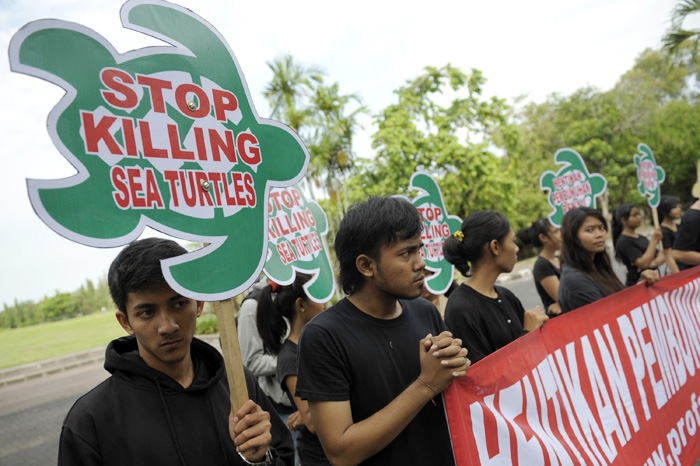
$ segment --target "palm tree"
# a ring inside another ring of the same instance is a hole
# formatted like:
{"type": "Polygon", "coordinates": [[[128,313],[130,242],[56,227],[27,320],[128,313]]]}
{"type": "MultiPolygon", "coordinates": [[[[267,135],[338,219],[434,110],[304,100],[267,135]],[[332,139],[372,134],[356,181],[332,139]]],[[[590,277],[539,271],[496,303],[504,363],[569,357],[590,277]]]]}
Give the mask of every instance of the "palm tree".
{"type": "Polygon", "coordinates": [[[672,13],[671,22],[671,27],[662,40],[664,48],[672,52],[676,51],[681,45],[687,41],[693,41],[696,48],[700,37],[700,29],[682,29],[682,25],[684,21],[690,14],[700,12],[700,0],[682,0],[677,4],[672,13]]]}
{"type": "Polygon", "coordinates": [[[264,95],[268,100],[272,109],[272,118],[277,118],[290,126],[298,133],[311,113],[304,101],[311,96],[316,85],[322,82],[325,73],[318,67],[314,66],[307,68],[296,62],[291,55],[287,53],[280,56],[271,62],[266,63],[274,75],[264,90],[264,95]]]}

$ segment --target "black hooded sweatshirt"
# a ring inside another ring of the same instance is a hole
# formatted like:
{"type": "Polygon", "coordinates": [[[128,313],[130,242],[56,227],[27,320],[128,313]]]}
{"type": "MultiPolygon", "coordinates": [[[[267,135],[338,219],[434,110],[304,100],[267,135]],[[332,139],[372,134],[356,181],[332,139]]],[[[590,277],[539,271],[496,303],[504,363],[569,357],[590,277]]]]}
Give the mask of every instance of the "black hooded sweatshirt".
{"type": "MultiPolygon", "coordinates": [[[[137,465],[151,466],[246,465],[236,450],[228,429],[230,398],[223,358],[215,348],[195,338],[191,346],[191,355],[194,365],[194,380],[187,389],[167,375],[147,365],[139,355],[135,337],[129,336],[112,341],[106,349],[105,369],[113,375],[75,402],[64,421],[60,441],[58,459],[58,466],[137,465]]],[[[245,369],[249,397],[271,415],[273,466],[294,465],[294,453],[291,435],[256,382],[254,376],[245,369]]]]}

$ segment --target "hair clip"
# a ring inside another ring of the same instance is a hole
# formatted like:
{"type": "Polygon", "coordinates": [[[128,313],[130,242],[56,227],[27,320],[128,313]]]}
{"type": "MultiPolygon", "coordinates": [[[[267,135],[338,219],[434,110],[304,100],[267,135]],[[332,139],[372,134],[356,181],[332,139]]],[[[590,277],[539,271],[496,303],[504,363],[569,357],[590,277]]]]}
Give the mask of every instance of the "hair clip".
{"type": "Polygon", "coordinates": [[[276,294],[279,290],[279,286],[280,287],[278,283],[274,282],[271,281],[269,285],[271,289],[271,292],[276,294]]]}
{"type": "Polygon", "coordinates": [[[453,235],[459,242],[462,242],[464,238],[464,234],[461,230],[457,230],[453,235]]]}

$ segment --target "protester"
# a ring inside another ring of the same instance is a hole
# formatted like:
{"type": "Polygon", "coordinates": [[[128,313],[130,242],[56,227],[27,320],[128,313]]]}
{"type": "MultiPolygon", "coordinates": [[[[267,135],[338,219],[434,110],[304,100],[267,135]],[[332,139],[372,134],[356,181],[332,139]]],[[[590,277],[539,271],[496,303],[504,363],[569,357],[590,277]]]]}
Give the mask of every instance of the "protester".
{"type": "Polygon", "coordinates": [[[305,326],[299,342],[297,396],[308,401],[312,420],[329,460],[336,465],[455,465],[441,393],[455,377],[463,377],[469,364],[460,340],[452,338],[436,308],[424,299],[415,299],[422,293],[425,262],[420,257],[422,220],[416,208],[409,202],[400,198],[373,197],[352,207],[342,219],[335,241],[335,250],[339,266],[339,283],[348,296],[316,317],[305,326]]]}
{"type": "Polygon", "coordinates": [[[673,247],[673,256],[680,271],[700,264],[700,200],[696,200],[687,211],[683,215],[673,247]]]}
{"type": "Polygon", "coordinates": [[[670,195],[662,195],[657,210],[663,235],[662,242],[662,247],[665,260],[670,273],[674,273],[680,271],[672,253],[672,250],[678,229],[676,221],[680,219],[681,215],[681,211],[678,197],[670,195]]]}
{"type": "MultiPolygon", "coordinates": [[[[606,250],[607,222],[601,213],[597,209],[586,207],[578,207],[570,210],[566,213],[562,222],[562,257],[563,263],[559,291],[559,302],[563,313],[571,311],[610,295],[625,288],[616,275],[612,267],[610,258],[606,250]]],[[[653,283],[658,280],[658,271],[647,270],[641,273],[643,279],[649,284],[653,283]]]]}
{"type": "Polygon", "coordinates": [[[517,237],[524,244],[531,244],[541,249],[533,268],[534,279],[537,291],[543,303],[545,311],[550,318],[560,314],[561,310],[558,299],[559,278],[561,274],[561,266],[559,254],[562,242],[560,229],[554,226],[545,218],[541,218],[532,223],[532,225],[519,231],[517,237]]]}
{"type": "Polygon", "coordinates": [[[289,285],[279,285],[273,282],[263,289],[258,301],[257,318],[257,327],[266,351],[270,354],[277,356],[277,381],[298,410],[295,414],[289,417],[288,426],[291,430],[300,434],[296,442],[302,466],[323,466],[330,465],[313,426],[306,401],[294,396],[297,380],[297,346],[301,332],[306,323],[325,309],[325,305],[314,302],[307,295],[303,287],[312,277],[302,273],[297,273],[294,281],[289,285]],[[292,322],[286,339],[283,338],[287,332],[287,321],[292,322]]]}
{"type": "Polygon", "coordinates": [[[216,349],[193,337],[197,318],[201,315],[204,303],[187,298],[174,291],[166,282],[161,271],[161,261],[187,252],[174,241],[151,238],[134,242],[121,251],[109,268],[108,279],[111,295],[117,307],[116,319],[129,335],[110,342],[106,352],[105,368],[113,375],[74,403],[64,422],[59,445],[58,464],[67,466],[94,465],[183,465],[216,464],[237,465],[256,464],[293,465],[293,450],[291,436],[249,371],[245,370],[249,399],[233,413],[223,359],[216,349]]]}
{"type": "MultiPolygon", "coordinates": [[[[268,279],[264,274],[253,286],[242,302],[239,311],[237,327],[241,356],[244,366],[250,370],[256,378],[261,388],[272,403],[282,420],[286,422],[289,415],[293,412],[292,405],[276,380],[277,357],[265,351],[256,323],[256,314],[258,306],[258,299],[262,290],[268,285],[268,279]]],[[[285,331],[288,329],[285,323],[285,331]]]]}
{"type": "Polygon", "coordinates": [[[450,295],[445,314],[445,322],[455,336],[463,340],[469,352],[469,358],[475,363],[530,331],[540,327],[549,319],[539,306],[526,311],[517,297],[509,289],[495,285],[496,280],[501,273],[508,273],[512,271],[517,260],[518,247],[515,243],[515,235],[507,218],[502,213],[491,211],[479,211],[471,214],[464,220],[459,230],[446,239],[443,248],[445,259],[454,265],[468,279],[450,295]]]}
{"type": "Polygon", "coordinates": [[[663,237],[663,233],[660,228],[655,229],[651,241],[645,237],[638,234],[636,230],[641,224],[641,215],[639,209],[631,204],[624,204],[615,209],[612,225],[612,233],[616,254],[616,258],[626,266],[627,270],[626,286],[632,286],[639,282],[642,271],[649,269],[657,270],[658,266],[664,263],[664,254],[656,249],[663,237]]]}

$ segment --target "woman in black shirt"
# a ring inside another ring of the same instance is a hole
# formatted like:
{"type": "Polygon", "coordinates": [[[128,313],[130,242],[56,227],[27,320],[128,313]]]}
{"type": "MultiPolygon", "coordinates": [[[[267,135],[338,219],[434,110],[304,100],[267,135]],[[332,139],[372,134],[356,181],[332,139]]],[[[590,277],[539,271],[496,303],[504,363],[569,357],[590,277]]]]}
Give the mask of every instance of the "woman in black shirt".
{"type": "Polygon", "coordinates": [[[468,280],[451,293],[445,312],[446,324],[455,337],[461,339],[468,350],[468,358],[475,363],[531,330],[539,328],[548,318],[539,306],[526,311],[516,296],[507,289],[494,284],[500,274],[511,272],[517,260],[518,247],[515,243],[515,235],[507,218],[499,212],[482,211],[472,213],[464,220],[460,229],[445,240],[443,248],[446,260],[454,265],[468,280]]]}
{"type": "Polygon", "coordinates": [[[663,253],[670,273],[678,272],[679,268],[673,256],[672,251],[675,240],[678,230],[678,226],[676,222],[681,218],[681,211],[678,197],[670,195],[662,195],[657,209],[663,235],[662,242],[663,253]]]}
{"type": "Polygon", "coordinates": [[[640,281],[641,272],[647,269],[655,269],[664,262],[664,254],[656,251],[663,234],[660,228],[656,228],[650,242],[646,237],[636,234],[636,230],[641,224],[641,217],[639,209],[631,204],[625,204],[616,209],[613,217],[612,232],[617,259],[625,265],[628,271],[626,282],[626,286],[632,286],[640,281]]]}
{"type": "MultiPolygon", "coordinates": [[[[579,207],[570,210],[566,213],[562,222],[562,259],[563,263],[559,291],[559,301],[563,313],[571,311],[601,299],[623,289],[624,286],[613,270],[609,256],[606,250],[606,241],[608,229],[606,220],[598,210],[587,207],[579,207]]],[[[658,280],[658,271],[647,270],[642,274],[649,284],[658,280]]]]}
{"type": "Polygon", "coordinates": [[[277,354],[277,378],[281,386],[298,410],[289,417],[288,426],[293,432],[298,430],[297,449],[303,466],[331,466],[327,458],[313,426],[306,401],[294,396],[297,379],[297,344],[304,325],[314,317],[325,309],[325,304],[316,303],[307,296],[303,286],[312,278],[304,273],[297,273],[294,281],[289,285],[279,285],[273,282],[262,290],[259,298],[256,317],[257,325],[265,349],[271,354],[277,354]],[[283,341],[287,328],[286,320],[290,322],[288,337],[283,341]]]}
{"type": "Polygon", "coordinates": [[[537,291],[543,303],[545,311],[550,317],[559,315],[561,311],[558,299],[559,278],[561,274],[561,267],[559,253],[561,246],[561,233],[559,228],[555,227],[544,217],[532,223],[531,227],[526,227],[518,232],[518,239],[525,244],[530,244],[542,248],[533,269],[533,273],[537,291]]]}

